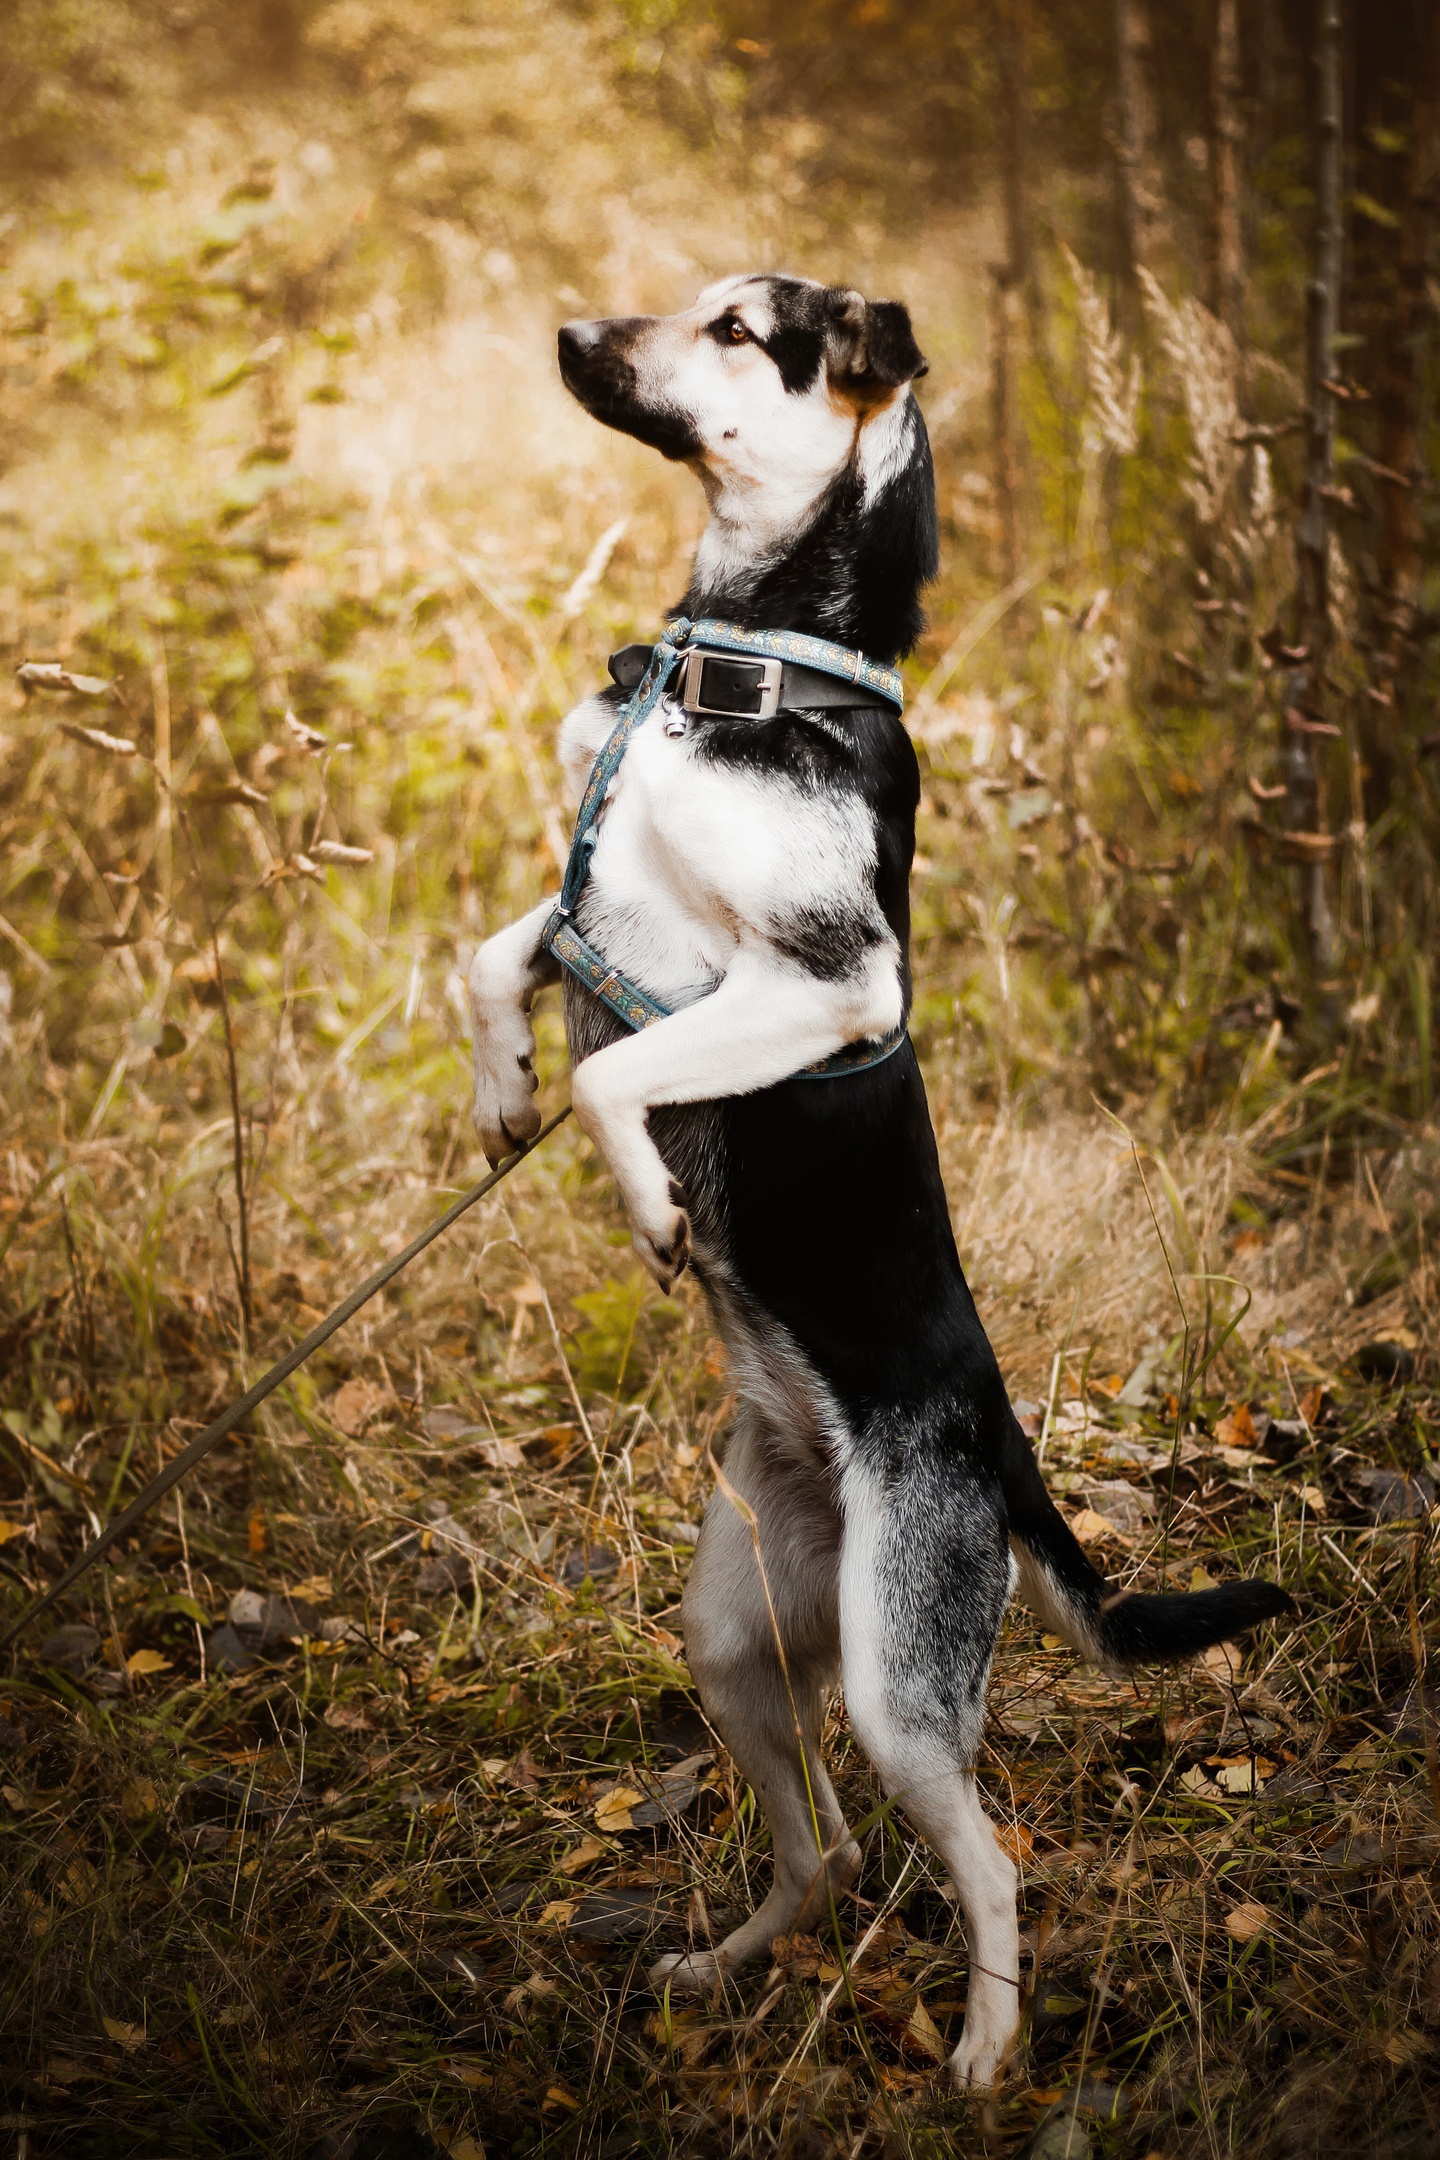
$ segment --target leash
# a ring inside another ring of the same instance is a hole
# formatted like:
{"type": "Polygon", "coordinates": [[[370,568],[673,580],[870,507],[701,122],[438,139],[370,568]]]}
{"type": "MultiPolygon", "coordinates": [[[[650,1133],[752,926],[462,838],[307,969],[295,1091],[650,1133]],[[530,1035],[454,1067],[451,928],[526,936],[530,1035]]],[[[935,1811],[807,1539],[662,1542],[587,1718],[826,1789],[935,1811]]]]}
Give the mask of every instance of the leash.
{"type": "MultiPolygon", "coordinates": [[[[862,653],[807,634],[789,631],[748,631],[719,620],[678,617],[669,622],[654,647],[631,646],[610,657],[611,677],[630,694],[593,765],[581,802],[559,898],[541,936],[546,951],[629,1027],[638,1032],[670,1016],[671,1009],[616,968],[577,930],[573,917],[591,870],[603,802],[635,735],[658,706],[666,715],[666,734],[684,735],[690,714],[733,720],[766,720],[783,708],[870,706],[882,701],[903,710],[903,683],[898,671],[873,662],[862,653]]],[[[903,1026],[882,1039],[855,1042],[792,1076],[797,1079],[832,1078],[868,1069],[894,1055],[909,1039],[903,1026]]]]}
{"type": "Polygon", "coordinates": [[[568,1104],[543,1125],[532,1140],[522,1144],[372,1276],[363,1283],[172,1460],[27,1609],[0,1636],[0,1651],[7,1647],[124,1536],[142,1516],[372,1298],[484,1196],[503,1180],[571,1114],[568,1104]]]}

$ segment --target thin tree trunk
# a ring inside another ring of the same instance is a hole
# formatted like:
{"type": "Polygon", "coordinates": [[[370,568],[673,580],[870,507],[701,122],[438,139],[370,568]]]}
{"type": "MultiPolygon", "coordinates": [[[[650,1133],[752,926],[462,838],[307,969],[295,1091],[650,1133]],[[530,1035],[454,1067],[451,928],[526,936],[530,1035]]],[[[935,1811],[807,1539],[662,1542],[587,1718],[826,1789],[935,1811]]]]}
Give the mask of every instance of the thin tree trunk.
{"type": "Polygon", "coordinates": [[[1211,92],[1211,211],[1209,305],[1231,331],[1239,345],[1243,339],[1243,261],[1239,198],[1242,131],[1240,108],[1241,89],[1238,0],[1215,0],[1211,92]]]}
{"type": "MultiPolygon", "coordinates": [[[[1339,320],[1342,150],[1341,103],[1341,0],[1317,0],[1314,60],[1315,211],[1311,280],[1307,295],[1307,394],[1305,491],[1297,533],[1301,644],[1305,649],[1304,678],[1287,716],[1287,822],[1292,830],[1314,834],[1322,831],[1323,799],[1316,736],[1304,730],[1303,721],[1318,714],[1323,698],[1330,625],[1328,493],[1333,487],[1333,377],[1339,320]]],[[[1306,947],[1312,974],[1326,974],[1335,962],[1335,936],[1322,860],[1297,869],[1306,947]]]]}
{"type": "Polygon", "coordinates": [[[992,425],[995,459],[995,483],[1001,519],[1004,573],[1007,584],[1018,575],[1022,559],[1020,424],[1018,405],[1019,311],[1022,294],[1033,329],[1037,306],[1028,209],[1027,164],[1028,107],[1027,32],[1028,0],[997,0],[994,17],[1002,101],[1001,174],[1006,246],[1005,261],[992,267],[990,321],[992,425]]]}
{"type": "Polygon", "coordinates": [[[1150,23],[1147,0],[1115,0],[1115,115],[1114,138],[1122,274],[1131,294],[1130,305],[1133,313],[1137,269],[1152,267],[1163,225],[1161,200],[1156,169],[1156,124],[1150,80],[1150,23]]]}
{"type": "Polygon", "coordinates": [[[1398,278],[1390,327],[1384,341],[1378,389],[1379,459],[1387,473],[1379,477],[1382,515],[1381,581],[1390,614],[1398,608],[1406,618],[1418,598],[1423,532],[1416,492],[1420,482],[1419,423],[1423,373],[1423,333],[1431,302],[1427,287],[1428,258],[1440,205],[1440,7],[1431,7],[1417,66],[1398,250],[1398,278]]]}
{"type": "Polygon", "coordinates": [[[1000,516],[1004,577],[1008,584],[1018,576],[1021,562],[1020,477],[1017,450],[1018,427],[1015,335],[1018,295],[1009,278],[1007,264],[991,265],[990,341],[992,430],[995,466],[994,480],[1000,516]]]}

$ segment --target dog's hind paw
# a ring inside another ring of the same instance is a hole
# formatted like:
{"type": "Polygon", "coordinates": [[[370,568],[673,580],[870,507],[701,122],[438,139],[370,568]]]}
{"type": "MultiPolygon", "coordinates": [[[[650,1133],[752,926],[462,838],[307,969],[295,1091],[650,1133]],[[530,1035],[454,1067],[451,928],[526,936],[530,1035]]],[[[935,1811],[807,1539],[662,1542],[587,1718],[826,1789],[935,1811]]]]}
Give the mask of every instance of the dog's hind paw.
{"type": "Polygon", "coordinates": [[[956,2090],[967,2093],[989,2091],[998,2084],[1009,2049],[1010,2035],[1003,2038],[981,2032],[972,2036],[966,2032],[947,2062],[948,2074],[956,2090]]]}
{"type": "Polygon", "coordinates": [[[668,1987],[673,1996],[702,1996],[711,1994],[724,1977],[726,1968],[713,1952],[693,1952],[666,1955],[657,1960],[647,1971],[647,1983],[659,1995],[668,1987]]]}

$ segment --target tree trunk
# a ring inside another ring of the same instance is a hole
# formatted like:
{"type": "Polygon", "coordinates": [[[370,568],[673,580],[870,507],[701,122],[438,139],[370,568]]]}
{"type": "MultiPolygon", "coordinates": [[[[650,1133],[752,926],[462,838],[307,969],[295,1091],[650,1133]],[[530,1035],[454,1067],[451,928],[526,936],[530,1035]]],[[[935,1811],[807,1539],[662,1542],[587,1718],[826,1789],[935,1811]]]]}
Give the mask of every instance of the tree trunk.
{"type": "Polygon", "coordinates": [[[1007,264],[991,265],[990,341],[992,430],[995,467],[994,480],[1000,519],[1004,576],[1007,585],[1018,576],[1021,564],[1020,476],[1017,449],[1018,423],[1016,388],[1016,320],[1019,296],[1009,279],[1007,264]]]}
{"type": "Polygon", "coordinates": [[[1211,212],[1209,302],[1212,312],[1232,331],[1238,345],[1243,342],[1243,262],[1239,198],[1242,129],[1240,109],[1241,87],[1238,0],[1215,0],[1212,55],[1211,104],[1211,212]]]}
{"type": "Polygon", "coordinates": [[[1137,269],[1152,268],[1163,225],[1161,199],[1156,168],[1156,122],[1150,80],[1150,22],[1146,0],[1115,0],[1115,111],[1114,138],[1117,186],[1117,210],[1121,249],[1121,271],[1131,294],[1130,308],[1133,313],[1137,269]]]}
{"type": "Polygon", "coordinates": [[[1018,405],[1019,305],[1023,295],[1033,337],[1038,337],[1038,301],[1028,208],[1027,138],[1028,130],[1027,0],[997,0],[994,19],[1002,101],[1001,174],[1006,246],[1006,260],[992,267],[990,322],[992,423],[995,459],[995,483],[1001,519],[1005,579],[1010,583],[1019,573],[1022,555],[1020,425],[1018,405]]]}
{"type": "Polygon", "coordinates": [[[1383,344],[1378,389],[1379,459],[1388,474],[1379,476],[1382,523],[1380,562],[1382,587],[1389,615],[1400,611],[1402,632],[1418,597],[1423,533],[1417,496],[1420,481],[1419,428],[1425,322],[1431,304],[1427,288],[1428,257],[1440,206],[1440,7],[1431,6],[1417,62],[1398,248],[1398,276],[1390,325],[1383,344]]]}
{"type": "MultiPolygon", "coordinates": [[[[1334,378],[1341,264],[1341,0],[1317,0],[1314,58],[1315,215],[1311,279],[1307,294],[1307,391],[1305,491],[1297,535],[1301,643],[1307,656],[1286,717],[1287,824],[1295,831],[1316,834],[1322,830],[1323,798],[1316,737],[1303,723],[1321,717],[1330,626],[1328,493],[1333,487],[1333,394],[1327,386],[1334,378]]],[[[1312,974],[1326,974],[1335,962],[1335,936],[1322,860],[1297,868],[1304,937],[1312,974]]]]}

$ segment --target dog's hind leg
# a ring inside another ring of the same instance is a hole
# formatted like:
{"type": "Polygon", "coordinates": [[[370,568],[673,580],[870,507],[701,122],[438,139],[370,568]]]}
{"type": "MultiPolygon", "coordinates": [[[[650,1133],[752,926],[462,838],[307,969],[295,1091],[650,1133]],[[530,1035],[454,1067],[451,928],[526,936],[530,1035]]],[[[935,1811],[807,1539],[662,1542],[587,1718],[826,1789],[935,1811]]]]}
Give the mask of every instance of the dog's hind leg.
{"type": "Polygon", "coordinates": [[[686,1656],[704,1708],[766,1813],[773,1849],[774,1883],[760,1908],[711,1951],[662,1958],[650,1971],[651,1984],[681,1992],[708,1992],[722,1976],[767,1951],[776,1936],[823,1920],[832,1894],[852,1882],[861,1862],[820,1757],[820,1737],[826,1692],[839,1673],[837,1575],[841,1527],[829,1474],[813,1450],[782,1438],[747,1410],[725,1457],[724,1480],[754,1511],[766,1574],[762,1583],[750,1527],[721,1488],[710,1501],[682,1609],[686,1656]],[[797,1721],[805,1738],[803,1765],[796,1730],[797,1721]]]}
{"type": "Polygon", "coordinates": [[[991,2085],[1012,2044],[1020,2008],[1015,1868],[1000,1848],[979,1802],[974,1769],[983,1727],[988,1672],[1011,1575],[1000,1497],[944,1461],[908,1463],[898,1478],[847,1468],[844,1486],[845,1527],[840,1578],[843,1683],[851,1729],[880,1774],[882,1784],[945,1864],[958,1892],[970,1952],[966,2021],[949,2067],[961,2087],[991,2085]]]}

